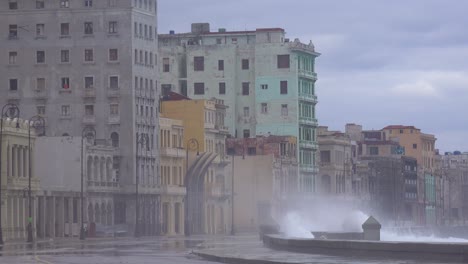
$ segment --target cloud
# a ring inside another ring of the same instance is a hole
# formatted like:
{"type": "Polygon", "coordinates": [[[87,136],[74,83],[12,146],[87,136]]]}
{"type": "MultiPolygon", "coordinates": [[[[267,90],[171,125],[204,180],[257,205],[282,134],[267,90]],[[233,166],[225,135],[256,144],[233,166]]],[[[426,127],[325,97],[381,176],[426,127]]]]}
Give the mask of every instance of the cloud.
{"type": "Polygon", "coordinates": [[[286,1],[272,0],[244,0],[230,1],[208,0],[159,0],[159,27],[162,33],[173,29],[180,33],[189,31],[191,22],[210,22],[214,30],[219,27],[235,30],[253,29],[261,27],[281,27],[285,29],[290,39],[299,38],[305,43],[312,39],[318,52],[322,54],[317,60],[316,67],[319,78],[315,87],[319,100],[317,113],[320,123],[334,129],[343,129],[344,124],[350,122],[361,123],[367,128],[381,128],[388,124],[405,124],[418,126],[424,132],[436,134],[438,141],[437,146],[443,149],[457,146],[461,150],[468,150],[468,142],[465,138],[468,133],[468,64],[468,37],[466,33],[468,1],[415,0],[411,1],[361,0],[290,0],[286,1]]]}

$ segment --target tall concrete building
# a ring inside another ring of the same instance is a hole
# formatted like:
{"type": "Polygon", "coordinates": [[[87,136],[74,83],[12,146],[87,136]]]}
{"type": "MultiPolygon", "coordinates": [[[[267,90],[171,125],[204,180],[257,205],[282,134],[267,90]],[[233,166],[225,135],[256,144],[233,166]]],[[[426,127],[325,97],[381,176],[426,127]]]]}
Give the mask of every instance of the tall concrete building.
{"type": "Polygon", "coordinates": [[[232,136],[246,138],[269,134],[280,135],[292,135],[299,139],[297,152],[299,159],[302,191],[311,192],[315,190],[315,176],[317,172],[315,157],[317,146],[315,132],[317,121],[315,114],[315,107],[317,100],[315,93],[315,84],[317,77],[315,70],[315,60],[320,54],[316,52],[312,42],[304,44],[297,39],[290,41],[286,36],[285,30],[280,28],[262,28],[250,31],[228,31],[221,29],[215,32],[211,31],[209,23],[194,23],[191,32],[176,34],[172,31],[167,34],[159,35],[159,50],[161,61],[160,73],[162,93],[174,91],[195,99],[209,99],[213,97],[222,99],[228,107],[226,114],[226,124],[232,136]]]}
{"type": "Polygon", "coordinates": [[[47,136],[81,136],[84,127],[93,127],[96,131],[96,138],[110,141],[118,150],[114,160],[118,160],[117,167],[119,184],[122,192],[128,194],[126,209],[129,222],[135,210],[134,194],[136,179],[136,164],[146,170],[139,170],[140,175],[146,175],[149,169],[149,178],[139,182],[142,186],[141,190],[144,195],[157,195],[159,179],[157,176],[159,159],[156,148],[158,125],[157,118],[158,90],[156,86],[158,78],[157,61],[157,0],[108,0],[104,1],[40,0],[35,1],[23,0],[12,0],[0,2],[0,45],[3,49],[0,53],[0,80],[2,88],[0,92],[0,106],[8,102],[17,104],[21,110],[22,117],[28,117],[38,114],[46,118],[47,136]],[[149,150],[137,152],[137,135],[149,135],[149,150]]]}

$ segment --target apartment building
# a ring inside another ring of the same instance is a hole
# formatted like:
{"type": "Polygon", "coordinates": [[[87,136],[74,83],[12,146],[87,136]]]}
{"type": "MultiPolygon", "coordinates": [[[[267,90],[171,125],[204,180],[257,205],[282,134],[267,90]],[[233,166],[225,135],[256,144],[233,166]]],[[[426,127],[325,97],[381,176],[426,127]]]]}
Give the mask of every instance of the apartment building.
{"type": "MultiPolygon", "coordinates": [[[[0,2],[0,41],[2,48],[0,55],[0,79],[4,88],[0,92],[0,104],[11,103],[17,104],[21,110],[21,115],[27,117],[39,114],[45,117],[48,136],[81,136],[84,128],[95,128],[96,138],[111,142],[118,150],[114,155],[113,160],[118,161],[119,175],[118,180],[122,192],[128,194],[126,208],[128,216],[135,214],[134,192],[136,181],[136,163],[150,170],[139,170],[140,174],[146,173],[150,175],[148,180],[140,181],[144,195],[157,195],[159,156],[156,150],[158,126],[157,118],[158,90],[156,86],[158,78],[157,61],[158,57],[157,20],[157,2],[153,0],[108,0],[104,1],[90,0],[39,0],[35,1],[23,0],[9,0],[0,2]],[[150,149],[137,155],[136,135],[147,135],[150,149]]],[[[129,216],[125,221],[134,222],[129,216]]]]}
{"type": "Polygon", "coordinates": [[[186,172],[183,180],[187,193],[184,205],[186,210],[184,215],[186,221],[184,229],[187,234],[223,234],[230,230],[227,220],[230,214],[228,207],[228,199],[230,195],[226,190],[228,180],[226,176],[226,169],[228,162],[225,152],[225,141],[228,131],[224,124],[224,118],[226,114],[226,107],[223,100],[213,98],[208,100],[199,99],[193,100],[170,91],[161,103],[161,116],[182,121],[184,126],[183,143],[186,153],[186,172]]]}
{"type": "Polygon", "coordinates": [[[297,150],[300,166],[300,180],[301,192],[313,192],[315,188],[315,176],[317,172],[315,154],[317,147],[315,132],[317,122],[315,111],[317,100],[315,93],[315,84],[317,77],[315,70],[315,60],[320,54],[316,52],[313,43],[305,44],[296,39],[292,41],[287,38],[284,28],[261,28],[249,31],[227,31],[223,28],[211,32],[209,23],[193,23],[190,32],[177,34],[173,31],[159,35],[161,89],[163,93],[174,91],[195,99],[209,99],[214,97],[222,99],[229,108],[226,111],[226,125],[231,135],[237,138],[246,138],[269,134],[280,135],[292,135],[298,138],[299,142],[297,150]]]}

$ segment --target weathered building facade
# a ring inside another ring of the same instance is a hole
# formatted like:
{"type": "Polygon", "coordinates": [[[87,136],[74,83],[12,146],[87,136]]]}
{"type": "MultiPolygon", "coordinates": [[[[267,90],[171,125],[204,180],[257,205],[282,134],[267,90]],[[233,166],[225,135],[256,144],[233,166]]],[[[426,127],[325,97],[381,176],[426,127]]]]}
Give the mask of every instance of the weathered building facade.
{"type": "MultiPolygon", "coordinates": [[[[141,164],[150,169],[150,181],[141,181],[142,189],[146,195],[153,195],[152,200],[157,199],[158,189],[155,179],[159,171],[159,156],[155,147],[158,136],[158,124],[156,120],[159,94],[156,85],[158,78],[158,60],[157,15],[157,4],[156,0],[140,1],[123,0],[105,1],[18,1],[13,6],[7,1],[0,4],[0,25],[1,45],[4,50],[0,55],[1,66],[0,75],[4,89],[0,90],[0,104],[15,103],[20,107],[22,116],[43,115],[46,119],[46,135],[51,136],[68,136],[81,137],[84,128],[89,127],[96,129],[96,138],[111,140],[117,149],[111,159],[119,163],[119,183],[122,192],[127,194],[126,215],[130,216],[136,213],[133,193],[136,182],[137,164],[141,164]],[[137,134],[149,136],[150,149],[142,155],[136,153],[137,147],[137,134]]],[[[129,217],[130,224],[136,222],[129,217]]]]}
{"type": "Polygon", "coordinates": [[[233,178],[233,182],[231,186],[234,196],[233,219],[234,227],[237,232],[256,231],[259,225],[270,223],[270,218],[279,219],[292,209],[297,198],[301,197],[300,192],[300,182],[298,177],[297,146],[297,138],[290,136],[282,136],[270,135],[244,139],[228,138],[226,141],[227,152],[231,157],[233,163],[230,172],[233,178]]]}
{"type": "Polygon", "coordinates": [[[246,138],[269,134],[282,135],[293,135],[299,139],[297,154],[300,165],[300,180],[301,192],[314,192],[317,171],[316,154],[317,146],[315,132],[317,122],[315,111],[317,100],[315,93],[315,84],[317,77],[315,70],[315,60],[320,54],[316,52],[312,43],[304,44],[297,39],[290,41],[286,36],[283,28],[264,28],[251,31],[227,31],[223,28],[213,33],[208,23],[194,23],[190,33],[175,34],[172,30],[169,34],[159,34],[159,40],[161,88],[163,92],[173,91],[198,99],[208,99],[214,97],[222,99],[229,108],[226,111],[226,125],[231,135],[237,138],[246,138]]]}

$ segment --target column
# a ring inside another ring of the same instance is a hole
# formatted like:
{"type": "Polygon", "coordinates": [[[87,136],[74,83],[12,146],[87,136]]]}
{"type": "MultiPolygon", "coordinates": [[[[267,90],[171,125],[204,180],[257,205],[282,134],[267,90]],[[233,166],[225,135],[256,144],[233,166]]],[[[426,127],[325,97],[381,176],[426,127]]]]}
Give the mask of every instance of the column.
{"type": "MultiPolygon", "coordinates": [[[[25,174],[24,172],[25,177],[29,177],[29,151],[30,151],[28,147],[26,148],[25,149],[24,155],[23,155],[25,159],[24,158],[24,162],[25,174]]],[[[32,172],[32,167],[31,169],[32,172]]],[[[32,164],[30,165],[32,166],[32,164]]]]}
{"type": "Polygon", "coordinates": [[[18,163],[17,164],[18,173],[18,177],[24,177],[23,166],[23,149],[22,147],[18,147],[17,158],[18,163]]]}
{"type": "Polygon", "coordinates": [[[180,202],[179,213],[180,217],[179,220],[179,224],[180,234],[185,234],[185,228],[184,224],[185,218],[185,212],[184,207],[185,209],[185,204],[183,201],[181,204],[180,202]]]}
{"type": "Polygon", "coordinates": [[[71,238],[74,235],[73,230],[73,197],[69,197],[67,201],[68,201],[68,211],[64,213],[68,214],[68,233],[71,238]]]}
{"type": "Polygon", "coordinates": [[[6,238],[9,239],[13,237],[12,235],[13,235],[12,231],[14,219],[13,220],[14,210],[13,201],[11,196],[7,196],[6,199],[7,214],[1,214],[6,216],[6,226],[2,226],[4,230],[9,230],[6,232],[4,232],[4,234],[7,233],[6,238]]]}
{"type": "Polygon", "coordinates": [[[57,232],[56,227],[58,224],[58,222],[56,210],[56,197],[54,196],[53,195],[50,199],[50,203],[49,203],[51,211],[50,214],[51,218],[49,222],[50,223],[51,237],[53,238],[57,237],[57,232]]]}
{"type": "Polygon", "coordinates": [[[168,207],[168,235],[173,235],[174,233],[174,206],[173,202],[168,203],[169,206],[168,207]]]}

